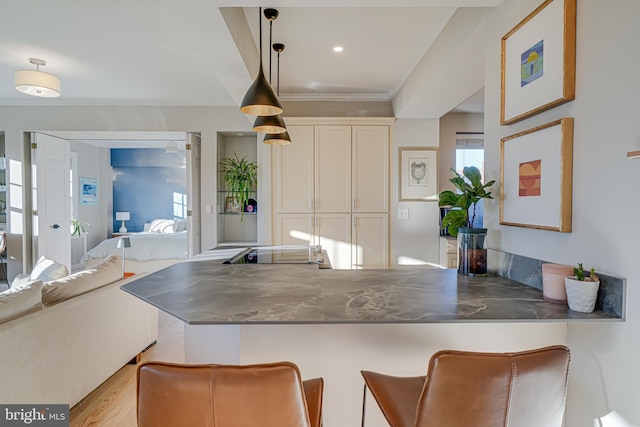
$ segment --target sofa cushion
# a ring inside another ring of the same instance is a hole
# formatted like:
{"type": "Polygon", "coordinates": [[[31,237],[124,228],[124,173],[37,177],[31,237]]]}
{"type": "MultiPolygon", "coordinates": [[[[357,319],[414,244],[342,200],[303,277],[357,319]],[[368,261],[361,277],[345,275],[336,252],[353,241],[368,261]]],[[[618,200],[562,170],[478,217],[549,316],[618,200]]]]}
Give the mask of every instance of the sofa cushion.
{"type": "Polygon", "coordinates": [[[77,272],[62,278],[44,283],[42,290],[42,301],[45,306],[51,305],[90,291],[123,278],[121,257],[113,256],[109,256],[100,263],[95,265],[91,268],[77,272]]]}
{"type": "Polygon", "coordinates": [[[29,279],[30,281],[39,280],[46,282],[58,279],[67,276],[69,273],[67,267],[43,256],[41,256],[30,274],[29,279]]]}
{"type": "Polygon", "coordinates": [[[16,318],[42,309],[42,300],[41,293],[43,282],[39,280],[24,284],[19,288],[12,288],[6,291],[0,293],[0,324],[16,318]]]}

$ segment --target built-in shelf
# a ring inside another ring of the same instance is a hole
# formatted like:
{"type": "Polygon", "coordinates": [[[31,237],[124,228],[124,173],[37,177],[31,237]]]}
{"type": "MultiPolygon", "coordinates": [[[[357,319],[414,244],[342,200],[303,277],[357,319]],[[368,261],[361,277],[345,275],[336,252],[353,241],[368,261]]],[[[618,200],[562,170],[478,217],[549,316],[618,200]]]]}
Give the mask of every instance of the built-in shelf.
{"type": "Polygon", "coordinates": [[[627,158],[630,159],[640,159],[640,150],[636,150],[638,151],[631,151],[627,153],[627,158]]]}

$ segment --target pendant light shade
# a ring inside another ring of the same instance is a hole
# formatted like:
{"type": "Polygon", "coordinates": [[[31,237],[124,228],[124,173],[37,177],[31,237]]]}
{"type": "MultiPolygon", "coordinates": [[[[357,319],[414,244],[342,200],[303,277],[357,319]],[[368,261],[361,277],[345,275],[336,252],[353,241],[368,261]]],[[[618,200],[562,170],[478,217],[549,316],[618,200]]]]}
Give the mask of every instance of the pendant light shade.
{"type": "Polygon", "coordinates": [[[259,17],[259,38],[260,66],[257,77],[246,93],[241,104],[240,111],[246,114],[260,116],[274,116],[282,113],[283,109],[278,97],[264,75],[262,61],[262,8],[260,8],[259,17]]]}
{"type": "Polygon", "coordinates": [[[18,91],[30,95],[40,97],[57,97],[61,94],[59,78],[51,74],[39,71],[39,67],[46,65],[46,61],[36,58],[30,58],[29,61],[36,66],[36,70],[19,70],[15,72],[15,86],[18,91]]]}
{"type": "Polygon", "coordinates": [[[263,143],[270,145],[278,145],[282,146],[291,144],[291,140],[289,135],[287,131],[277,134],[266,134],[264,138],[263,143]]]}
{"type": "Polygon", "coordinates": [[[246,114],[261,116],[265,115],[270,116],[281,114],[283,110],[282,106],[275,92],[268,82],[264,75],[262,64],[261,63],[257,78],[248,90],[243,99],[240,110],[246,114]]]}
{"type": "Polygon", "coordinates": [[[264,133],[270,133],[274,134],[281,133],[286,131],[286,126],[281,114],[271,116],[258,116],[255,121],[253,126],[253,130],[257,132],[264,133]]]}

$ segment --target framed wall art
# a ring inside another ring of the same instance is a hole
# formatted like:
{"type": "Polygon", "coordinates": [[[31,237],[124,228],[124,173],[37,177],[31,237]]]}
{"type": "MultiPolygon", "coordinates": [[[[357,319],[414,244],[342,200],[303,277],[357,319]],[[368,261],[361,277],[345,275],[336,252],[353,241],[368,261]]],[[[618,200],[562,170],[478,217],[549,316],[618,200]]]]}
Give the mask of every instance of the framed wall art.
{"type": "Polygon", "coordinates": [[[90,178],[80,177],[80,203],[83,205],[97,205],[98,201],[98,180],[94,178],[90,178]]]}
{"type": "Polygon", "coordinates": [[[571,100],[575,99],[576,0],[547,0],[502,38],[501,47],[501,125],[508,125],[539,113],[571,100]]]}
{"type": "Polygon", "coordinates": [[[501,139],[501,175],[500,202],[500,224],[563,232],[571,232],[572,213],[572,161],[573,139],[573,118],[564,118],[501,139]]]}
{"type": "Polygon", "coordinates": [[[400,147],[399,152],[399,201],[438,201],[438,196],[437,177],[438,173],[437,166],[437,149],[424,147],[400,147]]]}

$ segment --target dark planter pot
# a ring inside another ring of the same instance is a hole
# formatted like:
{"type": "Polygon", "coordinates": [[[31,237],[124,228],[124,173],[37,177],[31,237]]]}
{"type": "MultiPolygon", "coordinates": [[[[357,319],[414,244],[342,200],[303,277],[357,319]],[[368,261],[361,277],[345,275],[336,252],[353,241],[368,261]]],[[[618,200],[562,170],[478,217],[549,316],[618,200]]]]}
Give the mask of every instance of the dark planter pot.
{"type": "Polygon", "coordinates": [[[487,229],[483,228],[471,228],[461,227],[458,231],[459,263],[458,273],[471,276],[487,276],[487,248],[486,243],[487,229]]]}

